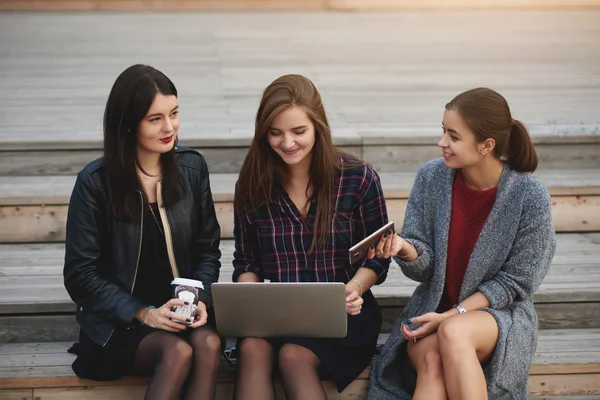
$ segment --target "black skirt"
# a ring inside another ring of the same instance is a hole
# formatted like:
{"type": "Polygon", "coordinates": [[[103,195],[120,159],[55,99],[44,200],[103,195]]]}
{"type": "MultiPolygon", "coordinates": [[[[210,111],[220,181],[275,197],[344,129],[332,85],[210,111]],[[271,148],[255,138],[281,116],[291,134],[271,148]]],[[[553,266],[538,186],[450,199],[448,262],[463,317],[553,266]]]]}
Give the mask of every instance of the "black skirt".
{"type": "Polygon", "coordinates": [[[369,366],[375,353],[382,320],[380,309],[371,291],[367,291],[363,296],[364,301],[361,313],[355,316],[348,316],[347,334],[346,338],[273,338],[267,339],[277,350],[287,343],[297,344],[312,351],[320,359],[325,374],[322,378],[326,380],[331,380],[336,384],[338,392],[341,392],[360,375],[365,368],[369,366]]]}
{"type": "MultiPolygon", "coordinates": [[[[118,328],[114,333],[109,343],[104,347],[96,343],[80,329],[79,341],[72,346],[68,351],[77,355],[76,360],[72,363],[72,368],[76,375],[81,378],[102,381],[116,380],[133,373],[133,369],[136,353],[139,345],[146,336],[160,330],[145,326],[137,325],[126,328],[118,328]]],[[[192,330],[186,330],[176,333],[169,333],[188,341],[192,330]]],[[[210,308],[207,325],[216,332],[214,314],[210,308]]],[[[225,343],[222,339],[223,347],[225,343]]]]}

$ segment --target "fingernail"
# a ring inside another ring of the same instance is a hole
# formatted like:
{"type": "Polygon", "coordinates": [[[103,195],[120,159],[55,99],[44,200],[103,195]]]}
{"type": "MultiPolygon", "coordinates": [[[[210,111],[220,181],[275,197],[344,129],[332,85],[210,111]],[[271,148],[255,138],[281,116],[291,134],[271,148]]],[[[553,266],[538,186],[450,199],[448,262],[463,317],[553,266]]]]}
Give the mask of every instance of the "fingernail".
{"type": "Polygon", "coordinates": [[[370,247],[371,250],[375,249],[375,247],[376,246],[372,245],[370,247]]]}
{"type": "Polygon", "coordinates": [[[188,301],[184,301],[184,305],[189,305],[190,303],[188,301]]]}
{"type": "Polygon", "coordinates": [[[186,320],[188,323],[192,321],[190,318],[187,318],[186,320]]]}
{"type": "Polygon", "coordinates": [[[384,240],[386,237],[387,239],[388,234],[387,233],[383,235],[384,240]]]}
{"type": "Polygon", "coordinates": [[[412,319],[408,319],[410,320],[407,320],[407,324],[412,324],[412,319]]]}
{"type": "Polygon", "coordinates": [[[389,230],[388,233],[390,235],[394,232],[391,230],[389,230]]]}

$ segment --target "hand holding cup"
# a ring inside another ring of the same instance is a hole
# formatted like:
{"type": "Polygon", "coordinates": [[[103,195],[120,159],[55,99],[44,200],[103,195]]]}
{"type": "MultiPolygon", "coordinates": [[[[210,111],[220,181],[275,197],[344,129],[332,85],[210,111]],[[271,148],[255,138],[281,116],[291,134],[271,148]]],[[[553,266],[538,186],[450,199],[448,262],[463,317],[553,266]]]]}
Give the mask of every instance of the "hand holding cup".
{"type": "Polygon", "coordinates": [[[207,323],[208,315],[207,308],[205,304],[203,302],[199,301],[197,305],[197,309],[193,323],[189,327],[193,329],[203,326],[207,323]]]}
{"type": "Polygon", "coordinates": [[[158,308],[149,310],[144,319],[144,324],[153,328],[165,330],[171,332],[178,332],[187,329],[189,323],[186,316],[172,311],[173,308],[179,306],[184,306],[186,302],[180,299],[171,299],[162,306],[158,308]],[[185,323],[175,321],[175,320],[182,321],[186,321],[185,323]]]}

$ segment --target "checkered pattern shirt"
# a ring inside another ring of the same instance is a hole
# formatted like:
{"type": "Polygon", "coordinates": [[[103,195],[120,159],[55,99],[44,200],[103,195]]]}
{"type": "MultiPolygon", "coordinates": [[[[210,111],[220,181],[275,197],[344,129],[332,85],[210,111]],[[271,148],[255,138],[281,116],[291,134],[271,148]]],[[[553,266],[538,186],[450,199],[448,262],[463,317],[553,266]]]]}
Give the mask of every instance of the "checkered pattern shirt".
{"type": "Polygon", "coordinates": [[[329,226],[329,236],[325,246],[321,246],[311,254],[307,253],[313,239],[311,229],[316,213],[316,200],[312,200],[307,214],[304,218],[282,187],[276,188],[273,198],[269,205],[253,212],[234,212],[234,229],[235,247],[233,264],[234,268],[233,277],[234,282],[242,273],[253,272],[261,278],[276,282],[348,282],[360,266],[372,269],[379,276],[378,283],[382,283],[386,278],[390,260],[386,259],[363,260],[362,265],[351,265],[349,261],[349,248],[388,222],[386,206],[379,178],[376,172],[370,166],[360,166],[341,171],[336,178],[333,193],[333,202],[335,213],[329,226]]]}

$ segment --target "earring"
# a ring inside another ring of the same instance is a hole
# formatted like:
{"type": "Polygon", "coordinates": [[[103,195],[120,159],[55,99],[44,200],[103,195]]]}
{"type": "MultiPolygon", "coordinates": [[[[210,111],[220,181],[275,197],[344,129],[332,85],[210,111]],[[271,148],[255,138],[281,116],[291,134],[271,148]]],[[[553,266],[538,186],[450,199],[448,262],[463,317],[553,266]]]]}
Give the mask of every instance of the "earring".
{"type": "Polygon", "coordinates": [[[486,154],[485,151],[482,151],[481,154],[482,156],[486,154]]]}

